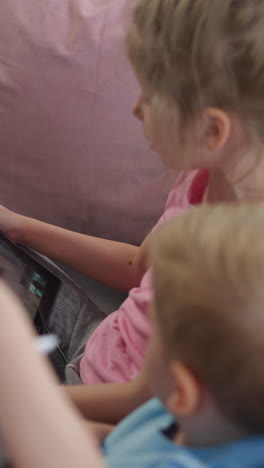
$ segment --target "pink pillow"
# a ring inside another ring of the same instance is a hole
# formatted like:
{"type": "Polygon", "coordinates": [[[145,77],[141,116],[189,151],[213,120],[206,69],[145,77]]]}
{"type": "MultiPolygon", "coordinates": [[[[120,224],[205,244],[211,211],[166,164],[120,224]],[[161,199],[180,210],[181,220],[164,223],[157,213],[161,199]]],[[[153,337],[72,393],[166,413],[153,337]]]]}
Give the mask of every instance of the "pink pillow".
{"type": "Polygon", "coordinates": [[[152,154],[143,138],[141,126],[131,115],[130,110],[138,92],[138,87],[126,58],[124,40],[128,19],[135,0],[2,0],[0,20],[0,140],[1,167],[0,176],[0,203],[20,212],[73,230],[123,241],[138,243],[159,217],[174,176],[162,167],[157,156],[152,154]]]}

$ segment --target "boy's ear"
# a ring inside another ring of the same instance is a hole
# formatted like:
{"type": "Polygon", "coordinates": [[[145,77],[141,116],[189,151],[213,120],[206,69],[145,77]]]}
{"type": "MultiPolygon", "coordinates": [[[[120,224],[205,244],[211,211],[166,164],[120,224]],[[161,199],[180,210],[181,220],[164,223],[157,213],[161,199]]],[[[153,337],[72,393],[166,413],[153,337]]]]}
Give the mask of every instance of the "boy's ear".
{"type": "Polygon", "coordinates": [[[227,113],[217,108],[208,108],[204,111],[205,123],[205,133],[203,137],[204,141],[204,147],[207,152],[216,151],[221,149],[227,142],[230,136],[231,132],[231,122],[230,118],[227,113]]]}
{"type": "Polygon", "coordinates": [[[198,381],[189,369],[183,363],[177,362],[171,363],[171,371],[172,377],[175,383],[174,388],[171,392],[167,399],[166,406],[171,413],[180,417],[185,417],[194,414],[199,407],[202,399],[202,390],[201,386],[198,381]]]}

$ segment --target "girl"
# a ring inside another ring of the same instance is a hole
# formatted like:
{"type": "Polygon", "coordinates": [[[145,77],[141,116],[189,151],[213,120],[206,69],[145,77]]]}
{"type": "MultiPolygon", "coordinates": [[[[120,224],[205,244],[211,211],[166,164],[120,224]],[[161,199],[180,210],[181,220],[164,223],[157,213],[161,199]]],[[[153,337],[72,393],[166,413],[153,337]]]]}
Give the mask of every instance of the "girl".
{"type": "MultiPolygon", "coordinates": [[[[156,228],[179,213],[200,203],[255,201],[261,203],[264,199],[264,97],[264,56],[262,50],[264,35],[264,1],[258,0],[141,0],[135,11],[134,20],[128,35],[128,53],[142,89],[141,94],[134,107],[134,114],[142,123],[145,136],[167,166],[185,171],[179,176],[167,202],[164,213],[156,228]]],[[[0,229],[12,240],[33,248],[109,285],[129,292],[129,296],[119,309],[101,323],[89,339],[77,368],[81,382],[87,384],[127,382],[136,377],[142,368],[145,345],[150,335],[148,309],[152,295],[151,279],[144,256],[147,239],[138,247],[77,234],[21,216],[2,208],[0,219],[0,229]]],[[[91,416],[114,422],[148,396],[143,372],[132,384],[120,386],[116,385],[69,390],[79,408],[91,416]]]]}

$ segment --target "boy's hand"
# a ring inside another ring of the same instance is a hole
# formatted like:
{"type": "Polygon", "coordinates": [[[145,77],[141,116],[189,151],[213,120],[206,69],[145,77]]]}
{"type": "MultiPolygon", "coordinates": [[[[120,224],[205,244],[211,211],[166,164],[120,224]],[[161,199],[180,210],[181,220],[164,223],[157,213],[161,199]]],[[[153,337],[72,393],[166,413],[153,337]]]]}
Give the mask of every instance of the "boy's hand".
{"type": "Polygon", "coordinates": [[[20,228],[22,224],[22,216],[5,208],[4,206],[0,205],[0,232],[2,233],[13,242],[15,243],[19,243],[20,241],[20,228]]]}

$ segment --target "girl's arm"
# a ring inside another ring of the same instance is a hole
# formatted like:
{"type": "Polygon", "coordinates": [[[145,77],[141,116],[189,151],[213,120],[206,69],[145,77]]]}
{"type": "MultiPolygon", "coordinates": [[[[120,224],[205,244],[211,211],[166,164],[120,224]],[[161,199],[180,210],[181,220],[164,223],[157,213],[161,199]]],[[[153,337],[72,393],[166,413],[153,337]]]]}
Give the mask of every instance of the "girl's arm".
{"type": "Polygon", "coordinates": [[[79,416],[68,401],[62,388],[60,388],[45,359],[33,350],[33,332],[25,317],[21,306],[5,286],[0,283],[0,313],[1,317],[0,338],[0,369],[1,381],[0,404],[0,434],[12,464],[17,468],[73,468],[99,468],[103,466],[102,460],[93,437],[88,432],[79,416]]]}
{"type": "Polygon", "coordinates": [[[24,245],[73,268],[85,275],[117,289],[127,291],[138,285],[146,269],[144,260],[145,252],[145,241],[139,249],[139,247],[124,243],[107,240],[70,231],[33,219],[19,215],[1,206],[0,207],[0,231],[8,237],[13,242],[24,245]]]}
{"type": "Polygon", "coordinates": [[[150,398],[151,396],[145,377],[144,370],[142,370],[138,377],[129,383],[117,384],[103,384],[91,385],[71,386],[65,387],[66,394],[71,399],[75,406],[86,419],[111,424],[116,424],[131,412],[150,398]]]}

